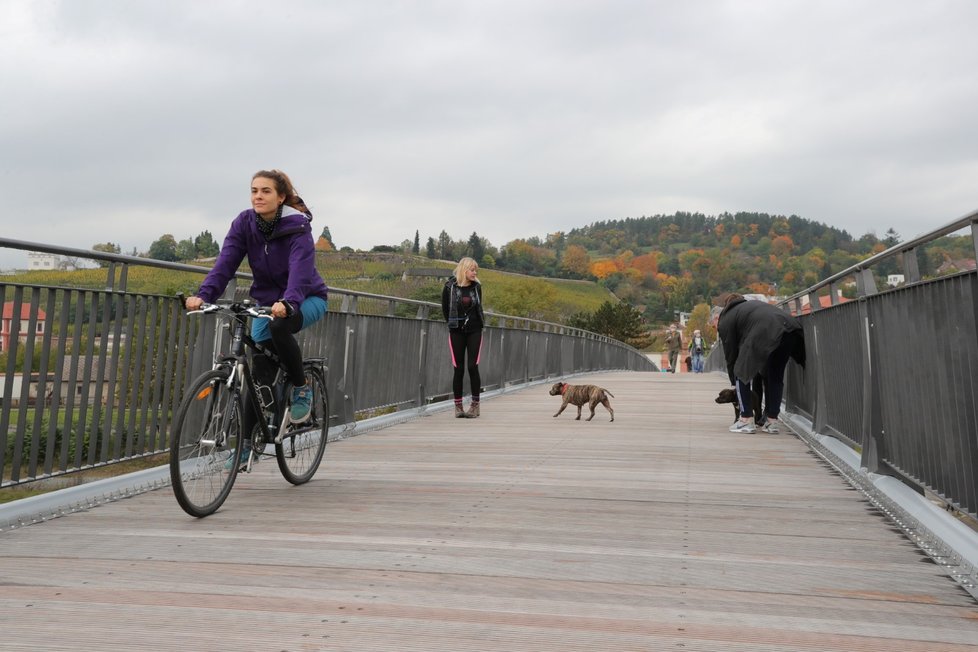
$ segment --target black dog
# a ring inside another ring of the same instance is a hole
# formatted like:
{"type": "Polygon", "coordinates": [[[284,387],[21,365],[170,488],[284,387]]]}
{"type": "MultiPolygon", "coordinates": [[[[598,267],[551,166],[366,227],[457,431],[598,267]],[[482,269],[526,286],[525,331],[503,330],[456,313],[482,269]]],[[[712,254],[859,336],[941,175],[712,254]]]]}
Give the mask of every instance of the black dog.
{"type": "MultiPolygon", "coordinates": [[[[755,420],[760,419],[762,415],[763,385],[763,380],[762,376],[756,375],[751,384],[751,406],[755,420]]],[[[720,391],[715,401],[717,404],[732,403],[735,414],[735,420],[740,419],[740,413],[735,390],[728,388],[720,391]]]]}

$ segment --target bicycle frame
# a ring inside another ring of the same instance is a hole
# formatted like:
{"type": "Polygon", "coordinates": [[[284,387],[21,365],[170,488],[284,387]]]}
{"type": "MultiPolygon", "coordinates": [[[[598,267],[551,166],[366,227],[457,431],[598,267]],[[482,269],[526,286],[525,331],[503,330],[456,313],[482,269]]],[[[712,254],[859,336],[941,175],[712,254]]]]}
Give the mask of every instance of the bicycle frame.
{"type": "MultiPolygon", "coordinates": [[[[263,412],[264,405],[263,397],[259,390],[246,354],[248,349],[265,356],[277,365],[276,377],[271,386],[276,421],[281,413],[281,402],[283,398],[277,390],[280,385],[281,369],[279,357],[267,348],[254,341],[247,332],[247,314],[255,318],[261,318],[248,311],[247,307],[234,303],[230,308],[232,313],[230,323],[232,334],[230,355],[221,359],[215,366],[233,363],[233,369],[228,381],[230,387],[239,395],[243,387],[253,399],[242,403],[249,404],[256,421],[260,425],[263,441],[272,442],[277,434],[270,431],[268,423],[263,412]],[[241,384],[234,383],[236,374],[241,378],[241,384]]],[[[262,309],[258,308],[254,312],[258,312],[262,309]]]]}
{"type": "MultiPolygon", "coordinates": [[[[231,331],[231,341],[229,355],[219,358],[214,365],[215,369],[224,366],[231,367],[227,385],[235,392],[235,399],[240,398],[242,389],[246,390],[253,400],[242,402],[250,404],[256,422],[260,424],[262,438],[265,443],[280,443],[279,435],[284,436],[282,376],[285,372],[279,356],[268,348],[253,340],[248,332],[248,317],[271,319],[270,308],[251,306],[248,302],[231,304],[224,308],[215,304],[211,307],[205,308],[202,312],[222,312],[229,313],[228,324],[231,331]],[[249,349],[268,358],[276,367],[276,376],[270,387],[272,394],[273,411],[278,424],[273,432],[262,410],[267,408],[247,357],[249,349]],[[241,377],[241,385],[236,382],[235,375],[241,377]]],[[[305,363],[319,367],[323,372],[326,368],[325,360],[320,358],[308,358],[305,363]]],[[[292,437],[317,429],[310,427],[289,430],[287,436],[292,437]]]]}

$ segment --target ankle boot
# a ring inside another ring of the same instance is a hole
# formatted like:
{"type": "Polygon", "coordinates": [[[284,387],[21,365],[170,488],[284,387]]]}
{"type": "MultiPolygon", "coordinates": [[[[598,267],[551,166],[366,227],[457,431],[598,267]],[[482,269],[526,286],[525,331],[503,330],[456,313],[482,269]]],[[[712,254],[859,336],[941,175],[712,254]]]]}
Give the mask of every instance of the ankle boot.
{"type": "Polygon", "coordinates": [[[465,418],[466,416],[464,409],[461,403],[455,403],[455,418],[465,418]]]}
{"type": "Polygon", "coordinates": [[[478,401],[471,403],[468,411],[465,415],[466,418],[478,418],[480,414],[480,405],[478,401]]]}

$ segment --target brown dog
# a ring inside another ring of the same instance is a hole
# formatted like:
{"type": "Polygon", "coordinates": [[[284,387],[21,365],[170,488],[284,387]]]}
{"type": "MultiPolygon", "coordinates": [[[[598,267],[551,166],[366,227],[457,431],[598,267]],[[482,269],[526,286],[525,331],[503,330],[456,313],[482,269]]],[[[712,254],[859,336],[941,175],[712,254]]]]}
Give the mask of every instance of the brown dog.
{"type": "Polygon", "coordinates": [[[582,408],[584,404],[588,404],[590,409],[590,415],[587,422],[594,418],[596,406],[600,403],[611,413],[611,422],[614,422],[614,412],[607,397],[614,396],[606,389],[593,385],[573,385],[557,381],[552,387],[549,393],[553,396],[562,395],[562,403],[559,409],[553,416],[557,417],[564,411],[569,404],[577,406],[577,420],[581,419],[582,408]]]}
{"type": "MultiPolygon", "coordinates": [[[[757,419],[762,413],[763,385],[762,376],[757,376],[752,383],[751,390],[751,407],[753,411],[754,418],[757,419]]],[[[717,404],[732,403],[735,414],[735,420],[740,419],[740,413],[735,390],[731,388],[727,388],[720,391],[715,401],[717,404]]]]}

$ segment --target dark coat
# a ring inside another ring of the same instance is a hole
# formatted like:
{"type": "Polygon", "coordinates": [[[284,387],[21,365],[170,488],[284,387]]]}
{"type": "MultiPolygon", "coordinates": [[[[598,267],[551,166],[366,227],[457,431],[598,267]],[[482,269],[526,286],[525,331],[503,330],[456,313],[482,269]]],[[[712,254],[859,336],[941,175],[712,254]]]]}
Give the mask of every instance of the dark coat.
{"type": "Polygon", "coordinates": [[[797,363],[805,366],[805,352],[802,326],[798,319],[783,310],[762,301],[749,301],[741,299],[731,303],[719,314],[718,333],[721,341],[729,374],[747,383],[764,371],[767,360],[788,334],[797,333],[790,355],[797,363]]]}
{"type": "Polygon", "coordinates": [[[444,285],[442,295],[442,308],[444,317],[450,330],[460,329],[464,332],[473,332],[483,328],[485,321],[481,285],[478,281],[473,282],[473,304],[467,313],[463,313],[460,308],[461,290],[454,275],[444,285]]]}

